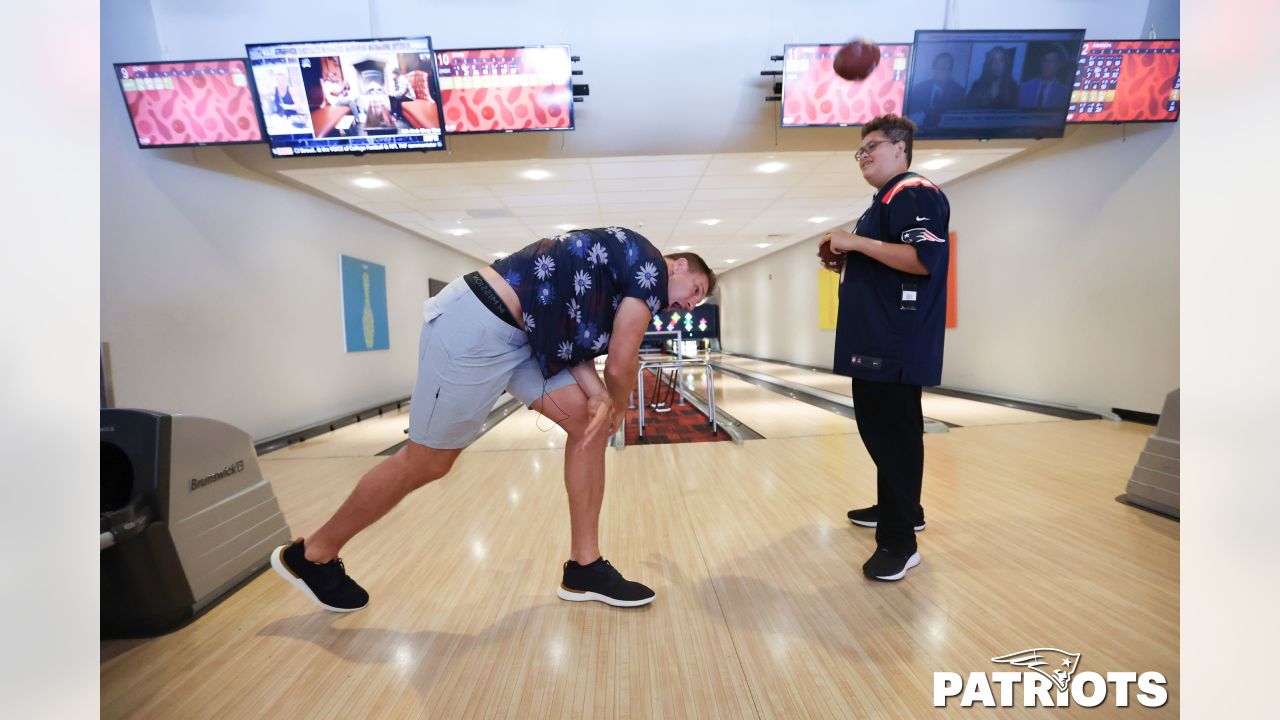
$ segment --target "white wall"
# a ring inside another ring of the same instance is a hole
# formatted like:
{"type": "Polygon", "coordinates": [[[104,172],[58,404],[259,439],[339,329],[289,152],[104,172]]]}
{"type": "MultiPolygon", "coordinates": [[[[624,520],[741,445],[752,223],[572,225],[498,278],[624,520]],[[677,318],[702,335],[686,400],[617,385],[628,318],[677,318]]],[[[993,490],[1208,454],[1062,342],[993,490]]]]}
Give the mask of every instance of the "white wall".
{"type": "Polygon", "coordinates": [[[413,382],[422,301],[427,295],[427,277],[450,280],[480,265],[475,260],[320,198],[246,170],[217,149],[140,150],[136,146],[109,62],[155,58],[157,38],[146,2],[120,2],[102,15],[102,128],[101,339],[110,343],[116,404],[201,415],[231,422],[258,439],[409,394],[413,382]],[[340,252],[386,265],[391,350],[344,353],[338,262],[340,252]]]}
{"type": "MultiPolygon", "coordinates": [[[[1178,125],[1088,127],[1069,130],[1066,139],[1052,141],[978,173],[943,186],[952,206],[951,229],[957,232],[958,328],[947,331],[943,378],[946,386],[1091,408],[1121,408],[1159,414],[1165,394],[1179,384],[1179,172],[1178,125]]],[[[726,350],[831,368],[835,332],[817,330],[816,240],[791,247],[721,276],[723,345],[726,350]]]]}
{"type": "Polygon", "coordinates": [[[961,180],[945,188],[953,207],[952,228],[959,233],[958,327],[948,337],[943,377],[946,385],[1091,407],[1122,408],[1159,414],[1166,393],[1179,385],[1179,132],[1175,125],[1087,127],[1031,156],[961,180]]]}
{"type": "Polygon", "coordinates": [[[717,292],[721,310],[721,346],[727,351],[827,368],[832,368],[835,343],[835,330],[818,330],[818,281],[820,267],[816,255],[817,237],[810,242],[802,242],[720,275],[717,292]]]}

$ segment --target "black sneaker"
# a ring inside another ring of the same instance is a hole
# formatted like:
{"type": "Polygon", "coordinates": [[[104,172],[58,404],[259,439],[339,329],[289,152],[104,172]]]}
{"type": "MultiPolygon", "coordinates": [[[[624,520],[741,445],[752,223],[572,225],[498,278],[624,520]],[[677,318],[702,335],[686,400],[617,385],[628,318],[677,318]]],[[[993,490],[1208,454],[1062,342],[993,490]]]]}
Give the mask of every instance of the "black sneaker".
{"type": "Polygon", "coordinates": [[[868,578],[879,581],[894,581],[901,580],[906,574],[908,570],[920,564],[921,558],[919,552],[914,552],[907,556],[901,555],[883,547],[878,547],[870,558],[863,566],[863,574],[868,578]]]}
{"type": "Polygon", "coordinates": [[[606,560],[601,558],[585,566],[571,560],[564,564],[563,581],[556,594],[562,599],[572,601],[583,601],[594,600],[618,607],[632,607],[646,605],[655,599],[655,592],[643,584],[627,580],[606,560]]]}
{"type": "Polygon", "coordinates": [[[322,608],[334,612],[353,612],[365,607],[370,599],[368,593],[346,574],[344,566],[340,558],[322,564],[309,561],[305,558],[304,540],[300,538],[293,543],[276,548],[271,555],[271,565],[279,575],[303,592],[306,596],[322,608]]]}
{"type": "MultiPolygon", "coordinates": [[[[874,505],[868,508],[852,510],[848,511],[847,516],[852,523],[860,526],[873,528],[877,527],[879,518],[878,506],[874,505]]],[[[926,526],[922,508],[914,525],[914,530],[917,532],[923,531],[926,526]]]]}

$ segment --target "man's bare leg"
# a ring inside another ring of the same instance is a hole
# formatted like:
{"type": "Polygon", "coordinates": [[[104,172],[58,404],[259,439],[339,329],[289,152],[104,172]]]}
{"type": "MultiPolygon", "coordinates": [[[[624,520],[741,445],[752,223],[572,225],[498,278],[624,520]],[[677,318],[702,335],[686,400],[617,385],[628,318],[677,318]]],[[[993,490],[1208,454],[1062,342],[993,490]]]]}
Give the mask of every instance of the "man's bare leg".
{"type": "Polygon", "coordinates": [[[587,397],[577,384],[560,388],[551,392],[534,402],[531,407],[559,424],[569,435],[565,450],[564,480],[569,504],[571,527],[571,547],[570,558],[579,564],[586,565],[601,557],[598,538],[599,520],[605,486],[605,468],[604,451],[609,437],[603,433],[585,447],[579,448],[588,420],[587,397]]]}
{"type": "Polygon", "coordinates": [[[385,515],[411,492],[447,474],[462,449],[434,449],[409,441],[401,450],[368,472],[333,516],[318,530],[305,540],[305,558],[312,562],[325,563],[337,557],[342,547],[357,534],[385,515]]]}

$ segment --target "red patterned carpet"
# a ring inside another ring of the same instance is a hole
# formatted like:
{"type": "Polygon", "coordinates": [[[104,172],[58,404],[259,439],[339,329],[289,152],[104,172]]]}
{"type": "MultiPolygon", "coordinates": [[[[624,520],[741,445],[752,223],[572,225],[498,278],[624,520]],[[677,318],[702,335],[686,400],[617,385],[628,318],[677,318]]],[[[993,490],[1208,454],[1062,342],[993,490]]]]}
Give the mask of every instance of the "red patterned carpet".
{"type": "MultiPolygon", "coordinates": [[[[722,441],[731,441],[731,437],[721,428],[713,435],[708,418],[687,401],[682,402],[679,394],[672,391],[665,381],[659,396],[671,406],[670,412],[657,412],[651,407],[646,406],[645,419],[645,436],[639,437],[638,409],[628,410],[625,428],[626,445],[722,441]]],[[[644,402],[654,403],[656,379],[652,372],[644,372],[645,385],[644,402]]],[[[670,378],[669,374],[664,374],[664,381],[670,378]]]]}

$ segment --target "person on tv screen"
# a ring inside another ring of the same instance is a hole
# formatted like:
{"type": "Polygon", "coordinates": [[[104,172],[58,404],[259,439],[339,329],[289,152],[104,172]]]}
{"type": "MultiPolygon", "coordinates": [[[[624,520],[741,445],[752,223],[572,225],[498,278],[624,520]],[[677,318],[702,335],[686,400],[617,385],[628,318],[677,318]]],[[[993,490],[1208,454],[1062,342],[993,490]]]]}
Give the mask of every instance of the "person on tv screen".
{"type": "Polygon", "coordinates": [[[322,88],[326,104],[335,107],[345,106],[349,107],[353,105],[355,99],[351,96],[349,84],[340,79],[337,73],[331,72],[322,80],[322,88]]]}
{"type": "Polygon", "coordinates": [[[1051,47],[1041,56],[1038,76],[1022,83],[1020,89],[1018,106],[1027,109],[1053,109],[1065,107],[1069,103],[1070,89],[1061,79],[1061,73],[1066,63],[1065,50],[1056,45],[1051,47]]]}
{"type": "Polygon", "coordinates": [[[271,101],[272,112],[276,115],[290,119],[293,125],[299,127],[303,127],[307,124],[302,113],[305,108],[301,102],[294,99],[292,95],[288,73],[282,70],[277,70],[274,75],[276,84],[271,101]]]}
{"type": "MultiPolygon", "coordinates": [[[[345,502],[321,528],[272,552],[272,567],[304,595],[327,611],[348,612],[364,608],[370,596],[347,573],[338,555],[345,544],[417,489],[446,475],[465,448],[477,438],[496,400],[505,391],[565,429],[564,479],[569,505],[570,547],[555,594],[566,601],[596,601],[629,608],[653,602],[654,590],[626,578],[600,554],[599,519],[605,488],[605,451],[609,437],[619,429],[636,383],[641,343],[653,313],[669,308],[685,312],[697,306],[715,287],[715,275],[702,258],[689,252],[664,256],[648,239],[624,227],[577,230],[536,242],[479,270],[458,278],[424,303],[417,374],[410,404],[409,441],[399,451],[364,475],[345,502]],[[595,357],[607,355],[602,378],[596,369],[595,357]]],[[[400,553],[391,537],[371,552],[400,553]]],[[[488,460],[495,472],[513,471],[499,458],[488,460]]],[[[542,578],[546,570],[533,566],[520,570],[542,578]]]]}
{"type": "Polygon", "coordinates": [[[981,75],[970,88],[966,97],[966,107],[978,109],[1001,108],[1016,108],[1019,89],[1012,73],[1013,48],[993,47],[986,54],[981,75]]]}
{"type": "Polygon", "coordinates": [[[405,101],[412,101],[416,99],[416,94],[407,76],[398,69],[391,69],[391,89],[388,95],[391,105],[392,115],[403,120],[402,106],[405,101]]]}
{"type": "Polygon", "coordinates": [[[950,53],[942,52],[935,57],[932,64],[933,78],[916,83],[911,92],[912,108],[910,114],[917,123],[925,127],[936,127],[943,112],[962,107],[965,99],[965,91],[963,86],[953,79],[954,58],[950,53]]]}

